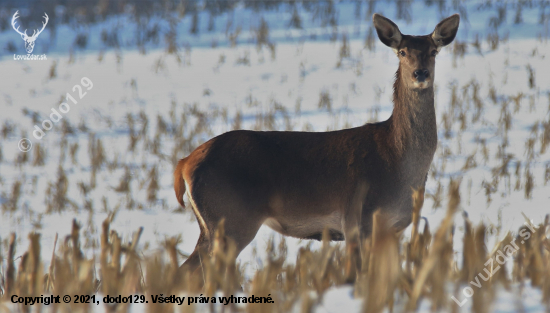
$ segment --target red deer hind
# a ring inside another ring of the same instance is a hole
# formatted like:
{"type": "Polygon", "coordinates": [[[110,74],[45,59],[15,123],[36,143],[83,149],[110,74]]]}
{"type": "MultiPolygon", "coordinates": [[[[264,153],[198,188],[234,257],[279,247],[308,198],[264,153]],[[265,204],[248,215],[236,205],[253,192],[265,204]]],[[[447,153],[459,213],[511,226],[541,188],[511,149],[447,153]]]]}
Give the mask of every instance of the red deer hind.
{"type": "Polygon", "coordinates": [[[453,41],[457,32],[460,18],[457,13],[440,22],[431,34],[423,36],[403,35],[393,21],[374,13],[373,21],[380,40],[395,52],[400,62],[393,87],[394,110],[389,120],[344,130],[325,132],[233,131],[222,134],[204,143],[177,164],[174,174],[176,198],[184,206],[183,196],[186,191],[201,231],[195,250],[183,265],[194,271],[200,267],[200,251],[211,251],[214,233],[219,222],[225,218],[225,235],[235,241],[239,254],[252,240],[263,223],[284,235],[306,239],[321,239],[322,232],[327,226],[332,240],[345,240],[357,226],[363,238],[369,236],[372,230],[372,215],[378,208],[395,229],[402,230],[412,222],[412,192],[425,186],[429,168],[437,146],[437,135],[434,99],[435,58],[440,49],[453,41]]]}

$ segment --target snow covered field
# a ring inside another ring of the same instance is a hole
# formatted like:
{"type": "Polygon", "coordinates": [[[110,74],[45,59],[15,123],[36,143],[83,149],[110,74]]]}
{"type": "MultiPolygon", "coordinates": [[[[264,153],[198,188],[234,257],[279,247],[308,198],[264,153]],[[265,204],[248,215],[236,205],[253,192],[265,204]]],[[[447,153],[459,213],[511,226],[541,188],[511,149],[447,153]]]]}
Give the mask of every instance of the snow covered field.
{"type": "MultiPolygon", "coordinates": [[[[145,254],[154,252],[167,237],[181,236],[180,250],[190,254],[200,233],[192,211],[180,209],[173,192],[173,167],[176,161],[213,136],[235,128],[262,130],[334,130],[386,119],[391,115],[392,81],[398,62],[392,51],[379,42],[372,29],[365,2],[357,15],[355,2],[334,3],[336,25],[326,24],[300,4],[296,9],[302,20],[302,30],[288,26],[295,9],[288,3],[276,10],[256,12],[238,3],[234,12],[217,15],[209,32],[209,13],[198,13],[198,34],[190,34],[193,16],[151,16],[146,25],[159,27],[159,42],[136,47],[137,25],[130,14],[117,15],[97,24],[57,26],[53,40],[48,27],[36,40],[35,54],[47,54],[47,61],[19,61],[8,50],[1,51],[0,116],[0,203],[2,207],[0,230],[4,252],[10,232],[18,235],[17,251],[24,251],[28,245],[27,232],[41,232],[42,258],[48,266],[56,233],[63,237],[71,232],[71,221],[76,218],[83,226],[84,251],[90,257],[98,252],[98,233],[101,223],[109,214],[117,213],[112,225],[127,241],[138,228],[144,226],[140,248],[145,254]],[[119,48],[110,47],[101,36],[104,29],[117,34],[119,48]],[[262,18],[269,26],[265,44],[258,44],[262,18]],[[61,117],[48,131],[43,125],[55,109],[61,117]],[[17,146],[24,137],[31,141],[32,149],[24,154],[17,146]],[[85,49],[74,44],[79,33],[88,35],[85,49]],[[66,114],[60,112],[68,94],[75,98],[66,114]],[[169,52],[169,32],[175,33],[176,51],[169,52]],[[36,125],[44,131],[41,140],[35,136],[36,125]]],[[[443,11],[418,0],[407,9],[411,20],[399,19],[395,3],[376,3],[373,10],[394,20],[405,34],[421,35],[430,33],[440,19],[456,12],[463,14],[456,43],[442,50],[436,61],[436,105],[439,145],[428,179],[423,214],[434,234],[445,213],[447,187],[451,178],[461,180],[461,208],[475,224],[483,222],[489,229],[488,250],[509,231],[516,231],[525,221],[522,213],[539,224],[550,211],[550,118],[549,31],[550,9],[537,3],[522,6],[518,21],[518,3],[499,4],[465,0],[455,9],[450,3],[443,11]],[[501,23],[497,23],[501,7],[507,8],[501,23]]],[[[515,299],[519,292],[500,291],[494,307],[497,312],[515,312],[519,300],[527,312],[543,311],[540,290],[528,287],[515,299]]],[[[249,279],[262,266],[266,244],[273,235],[278,242],[281,236],[264,226],[238,259],[244,265],[249,279]]],[[[343,306],[359,312],[362,302],[352,297],[350,286],[330,289],[315,312],[339,312],[343,306]]],[[[13,41],[17,54],[25,54],[24,41],[10,28],[0,33],[0,49],[13,41]]],[[[463,214],[456,214],[455,261],[462,263],[463,214]]],[[[294,260],[300,247],[321,244],[287,238],[289,263],[294,260]]],[[[431,303],[423,301],[420,311],[429,311],[431,303]]],[[[466,312],[471,308],[469,303],[460,309],[466,312]]],[[[1,16],[10,19],[14,11],[1,16]]]]}

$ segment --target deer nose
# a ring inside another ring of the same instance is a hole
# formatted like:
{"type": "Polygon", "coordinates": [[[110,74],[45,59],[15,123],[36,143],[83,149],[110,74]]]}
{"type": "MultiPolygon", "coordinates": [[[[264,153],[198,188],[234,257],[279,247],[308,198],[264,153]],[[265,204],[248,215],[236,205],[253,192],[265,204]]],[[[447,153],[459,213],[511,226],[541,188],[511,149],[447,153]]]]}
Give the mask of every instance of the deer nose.
{"type": "Polygon", "coordinates": [[[420,82],[424,81],[429,75],[429,71],[426,69],[418,69],[420,70],[415,70],[413,73],[415,78],[420,82]]]}

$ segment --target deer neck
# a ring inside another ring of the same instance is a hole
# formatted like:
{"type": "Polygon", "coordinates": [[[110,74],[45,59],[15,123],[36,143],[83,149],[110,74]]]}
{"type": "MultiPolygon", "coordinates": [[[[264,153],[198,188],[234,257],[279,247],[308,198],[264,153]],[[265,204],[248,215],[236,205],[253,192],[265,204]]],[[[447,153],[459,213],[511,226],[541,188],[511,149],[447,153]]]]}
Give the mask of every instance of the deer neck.
{"type": "Polygon", "coordinates": [[[403,78],[399,67],[395,76],[395,80],[393,88],[393,97],[394,107],[392,115],[389,120],[391,136],[394,142],[395,153],[399,156],[416,156],[422,158],[429,157],[430,163],[437,145],[437,130],[434,103],[434,91],[433,86],[423,89],[413,89],[407,88],[402,80],[403,78]]]}

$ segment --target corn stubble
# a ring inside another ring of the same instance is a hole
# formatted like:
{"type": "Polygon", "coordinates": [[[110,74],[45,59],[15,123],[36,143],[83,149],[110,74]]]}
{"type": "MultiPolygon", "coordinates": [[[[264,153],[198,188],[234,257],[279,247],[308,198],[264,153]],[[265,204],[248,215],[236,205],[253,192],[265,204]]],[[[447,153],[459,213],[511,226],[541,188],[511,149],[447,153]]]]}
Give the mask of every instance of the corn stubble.
{"type": "MultiPolygon", "coordinates": [[[[433,310],[460,311],[450,297],[464,298],[458,293],[480,273],[485,275],[486,263],[491,259],[496,266],[497,251],[501,250],[515,238],[519,243],[521,230],[537,229],[514,256],[511,273],[507,272],[505,265],[493,273],[472,296],[472,311],[490,313],[497,285],[511,291],[513,284],[521,286],[528,284],[541,290],[543,304],[550,309],[550,214],[541,225],[532,225],[530,221],[515,234],[508,232],[490,253],[486,246],[487,227],[482,224],[474,227],[465,214],[463,258],[460,267],[455,258],[453,248],[454,218],[460,207],[459,181],[451,181],[448,193],[447,213],[436,233],[431,235],[427,220],[421,228],[421,209],[424,201],[423,190],[415,191],[413,198],[414,205],[411,236],[408,241],[388,226],[388,219],[379,211],[373,215],[373,235],[368,239],[346,245],[330,243],[328,231],[324,231],[321,249],[302,247],[294,264],[287,263],[287,248],[284,238],[277,244],[273,239],[268,242],[266,263],[249,279],[245,278],[243,267],[236,260],[235,242],[225,236],[223,220],[215,234],[214,248],[211,255],[201,254],[202,269],[200,273],[190,273],[178,266],[186,256],[176,248],[182,238],[167,238],[157,253],[144,257],[138,248],[142,227],[135,232],[130,242],[124,243],[120,234],[110,229],[111,217],[102,222],[99,256],[88,257],[82,252],[80,234],[81,226],[74,220],[70,234],[58,241],[56,235],[50,266],[46,269],[40,258],[40,233],[29,233],[29,247],[19,259],[16,253],[16,235],[12,234],[6,243],[7,251],[0,251],[7,258],[0,279],[2,293],[0,302],[9,303],[11,295],[28,296],[75,294],[92,295],[101,300],[103,296],[142,294],[149,300],[152,295],[206,296],[213,297],[236,295],[272,296],[274,303],[188,305],[187,301],[177,308],[174,304],[147,303],[146,312],[194,312],[198,311],[221,312],[287,312],[291,311],[312,312],[321,304],[328,289],[348,284],[354,287],[354,297],[363,299],[362,312],[401,311],[416,311],[423,298],[429,301],[433,310]]],[[[52,305],[53,310],[59,312],[88,312],[92,310],[91,304],[61,304],[52,305]]],[[[108,312],[131,312],[131,304],[102,304],[108,312]]],[[[26,312],[28,307],[19,307],[26,312]]]]}

